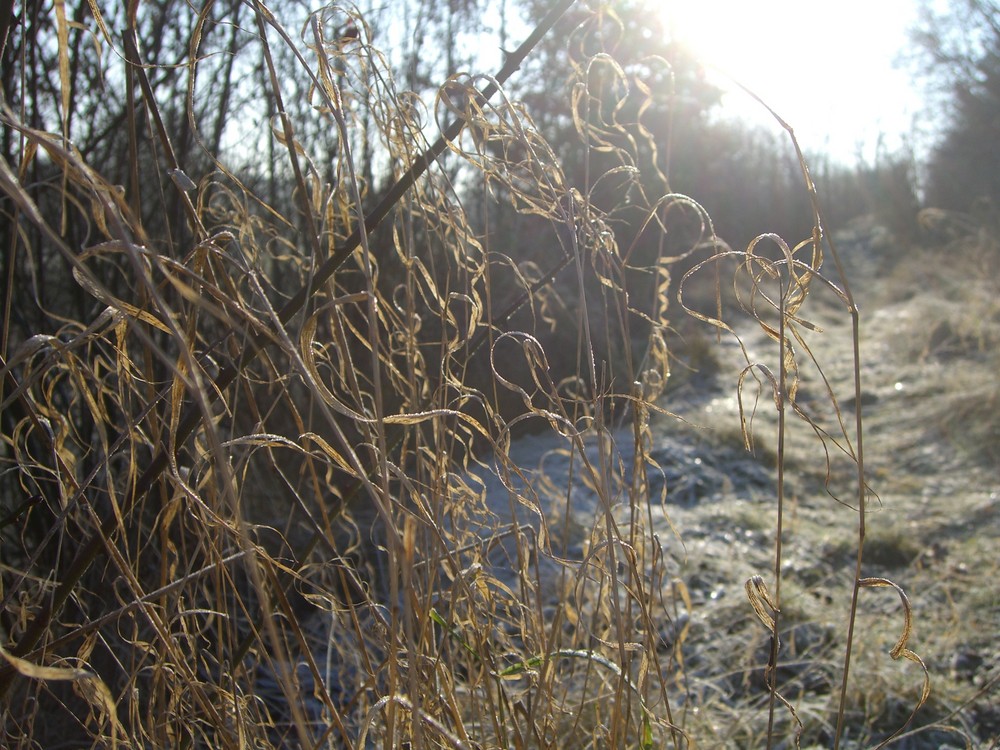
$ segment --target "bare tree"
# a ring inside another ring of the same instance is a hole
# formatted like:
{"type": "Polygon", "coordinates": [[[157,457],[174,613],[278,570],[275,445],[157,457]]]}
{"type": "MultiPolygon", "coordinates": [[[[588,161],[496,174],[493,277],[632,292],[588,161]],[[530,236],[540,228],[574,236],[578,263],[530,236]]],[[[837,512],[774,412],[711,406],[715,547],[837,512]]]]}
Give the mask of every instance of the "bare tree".
{"type": "Polygon", "coordinates": [[[936,12],[931,4],[924,3],[919,24],[912,34],[929,88],[937,94],[943,130],[930,156],[927,171],[926,199],[931,205],[956,210],[967,210],[977,199],[995,205],[1000,199],[1000,155],[995,147],[1000,138],[1000,5],[992,0],[952,0],[943,11],[936,12]]]}

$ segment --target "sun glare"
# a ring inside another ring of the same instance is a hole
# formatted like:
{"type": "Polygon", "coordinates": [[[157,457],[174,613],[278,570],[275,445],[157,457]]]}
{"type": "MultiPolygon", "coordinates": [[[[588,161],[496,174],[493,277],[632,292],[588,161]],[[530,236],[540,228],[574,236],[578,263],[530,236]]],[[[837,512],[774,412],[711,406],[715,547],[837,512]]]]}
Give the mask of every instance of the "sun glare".
{"type": "MultiPolygon", "coordinates": [[[[882,135],[896,138],[909,129],[911,117],[919,106],[909,79],[892,64],[907,41],[906,30],[916,14],[913,0],[841,0],[837,3],[806,0],[677,0],[663,3],[663,15],[668,33],[685,45],[725,89],[736,91],[738,83],[751,91],[811,142],[802,144],[809,150],[830,150],[847,159],[853,150],[858,154],[882,135]]],[[[748,107],[750,99],[736,92],[725,99],[727,106],[748,107]]]]}
{"type": "Polygon", "coordinates": [[[764,3],[709,1],[698,2],[676,2],[663,5],[668,30],[696,57],[711,69],[747,87],[763,98],[783,89],[796,89],[809,78],[809,47],[816,43],[808,38],[808,29],[831,11],[824,12],[812,3],[775,1],[764,3]]]}

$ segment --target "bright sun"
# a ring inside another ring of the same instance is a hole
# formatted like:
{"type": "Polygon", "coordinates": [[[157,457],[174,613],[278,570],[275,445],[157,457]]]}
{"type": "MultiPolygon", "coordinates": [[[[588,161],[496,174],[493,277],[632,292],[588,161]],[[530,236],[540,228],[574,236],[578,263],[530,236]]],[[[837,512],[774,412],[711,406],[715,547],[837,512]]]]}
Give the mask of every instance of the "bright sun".
{"type": "MultiPolygon", "coordinates": [[[[906,27],[913,21],[916,4],[911,0],[839,0],[835,3],[810,0],[675,0],[661,3],[667,31],[683,42],[725,86],[727,77],[751,90],[803,135],[821,142],[803,143],[804,148],[815,150],[832,148],[848,158],[852,146],[860,152],[863,142],[884,132],[899,134],[909,128],[909,121],[916,106],[912,88],[902,71],[893,68],[893,61],[906,43],[906,27]]],[[[746,96],[727,97],[727,104],[741,99],[746,106],[746,96]]]]}

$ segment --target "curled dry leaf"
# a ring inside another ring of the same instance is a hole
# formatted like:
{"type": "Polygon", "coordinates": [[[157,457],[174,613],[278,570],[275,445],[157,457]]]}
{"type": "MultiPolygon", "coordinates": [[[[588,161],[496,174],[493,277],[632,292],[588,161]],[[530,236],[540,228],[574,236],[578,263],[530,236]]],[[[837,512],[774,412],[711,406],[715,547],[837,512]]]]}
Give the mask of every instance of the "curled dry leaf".
{"type": "Polygon", "coordinates": [[[0,655],[21,675],[32,679],[64,681],[75,681],[94,678],[94,674],[84,669],[65,667],[56,667],[39,665],[11,654],[0,645],[0,655]]]}
{"type": "Polygon", "coordinates": [[[930,696],[930,676],[926,665],[918,654],[906,647],[912,632],[912,612],[909,600],[902,588],[891,580],[879,577],[862,578],[858,583],[861,588],[893,588],[899,596],[903,607],[904,615],[903,630],[894,646],[890,651],[890,655],[893,660],[904,658],[919,665],[923,671],[924,679],[919,700],[905,723],[877,747],[884,747],[910,724],[916,714],[930,696]]]}

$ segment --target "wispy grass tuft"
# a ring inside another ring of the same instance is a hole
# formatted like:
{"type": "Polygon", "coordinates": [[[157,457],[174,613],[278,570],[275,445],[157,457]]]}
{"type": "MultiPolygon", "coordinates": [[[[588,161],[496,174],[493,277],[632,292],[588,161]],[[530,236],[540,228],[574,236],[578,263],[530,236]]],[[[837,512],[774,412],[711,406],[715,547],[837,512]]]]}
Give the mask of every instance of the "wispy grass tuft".
{"type": "Polygon", "coordinates": [[[536,747],[855,746],[902,741],[928,699],[929,669],[914,647],[921,609],[890,576],[921,558],[908,539],[868,534],[875,497],[865,468],[860,314],[792,129],[813,228],[804,239],[762,234],[742,250],[725,245],[697,200],[675,192],[645,112],[671,98],[641,77],[670,70],[665,59],[632,68],[594,47],[614,15],[577,8],[569,38],[573,69],[562,112],[573,149],[556,148],[505,84],[573,3],[560,0],[493,76],[454,75],[428,101],[399,88],[364,16],[336,6],[313,13],[296,38],[262,2],[230,10],[184,6],[188,51],[177,67],[146,59],[137,7],[106,19],[94,4],[90,44],[112,51],[125,74],[108,75],[109,97],[121,102],[121,154],[73,145],[75,43],[61,2],[52,10],[59,93],[49,112],[25,88],[0,108],[7,148],[0,166],[6,273],[2,352],[0,688],[5,746],[296,747],[536,747]],[[824,479],[821,503],[835,521],[835,569],[805,570],[794,467],[824,479]],[[243,141],[200,107],[224,43],[226,63],[246,73],[239,83],[269,104],[268,119],[233,116],[243,141]],[[735,398],[727,445],[724,430],[694,439],[672,398],[710,376],[735,398]],[[855,675],[877,659],[908,661],[906,712],[890,689],[876,706],[855,675]],[[849,377],[832,380],[824,357],[823,335],[846,335],[849,377]],[[883,655],[869,654],[859,621],[894,641],[883,655]],[[686,355],[690,374],[672,391],[671,372],[686,355]],[[865,540],[882,539],[870,577],[865,540]],[[899,605],[888,611],[875,590],[895,590],[899,605]],[[247,150],[268,153],[269,167],[245,158],[247,150]],[[831,317],[850,330],[823,333],[831,317]]]}

